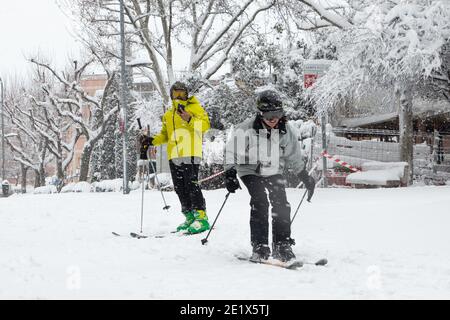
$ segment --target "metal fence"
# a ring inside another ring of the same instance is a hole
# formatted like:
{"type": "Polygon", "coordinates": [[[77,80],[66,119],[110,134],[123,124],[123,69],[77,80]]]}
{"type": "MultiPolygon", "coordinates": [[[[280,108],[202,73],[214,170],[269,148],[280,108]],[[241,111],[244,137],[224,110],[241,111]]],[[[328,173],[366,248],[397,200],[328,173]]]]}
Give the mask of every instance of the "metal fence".
{"type": "MultiPolygon", "coordinates": [[[[392,130],[367,129],[359,128],[333,128],[333,134],[327,134],[327,150],[329,154],[335,156],[344,161],[357,168],[361,168],[363,163],[371,161],[388,162],[400,162],[399,132],[392,130]]],[[[432,132],[430,133],[418,133],[414,134],[414,174],[416,179],[429,180],[437,181],[437,184],[442,184],[446,181],[450,180],[450,132],[432,132]]],[[[321,134],[320,132],[314,137],[313,158],[318,159],[323,149],[321,141],[321,134]]],[[[335,171],[350,171],[343,168],[333,161],[329,160],[327,163],[329,168],[335,171]]]]}

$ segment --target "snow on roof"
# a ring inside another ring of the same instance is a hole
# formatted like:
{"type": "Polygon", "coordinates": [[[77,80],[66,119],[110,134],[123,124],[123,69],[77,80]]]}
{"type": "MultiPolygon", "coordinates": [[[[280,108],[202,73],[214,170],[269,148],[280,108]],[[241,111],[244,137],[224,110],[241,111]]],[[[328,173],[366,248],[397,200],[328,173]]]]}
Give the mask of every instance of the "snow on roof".
{"type": "MultiPolygon", "coordinates": [[[[419,118],[424,118],[445,113],[450,113],[450,102],[443,100],[430,100],[419,98],[415,98],[413,104],[413,113],[414,117],[419,118]]],[[[384,123],[382,122],[392,121],[396,120],[398,116],[398,112],[390,112],[392,113],[370,115],[366,116],[362,116],[357,118],[349,118],[341,120],[340,125],[348,127],[358,127],[371,124],[384,123]]]]}
{"type": "Polygon", "coordinates": [[[342,126],[351,127],[357,127],[365,125],[372,124],[383,123],[383,122],[395,120],[398,115],[395,111],[392,113],[382,114],[359,117],[360,118],[352,118],[344,119],[340,122],[342,126]]]}

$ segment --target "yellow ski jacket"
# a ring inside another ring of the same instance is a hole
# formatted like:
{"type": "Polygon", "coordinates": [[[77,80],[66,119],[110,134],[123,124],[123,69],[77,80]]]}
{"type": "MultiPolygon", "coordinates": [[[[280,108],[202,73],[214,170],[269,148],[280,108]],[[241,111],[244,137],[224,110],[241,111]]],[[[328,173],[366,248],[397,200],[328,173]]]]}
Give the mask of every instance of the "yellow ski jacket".
{"type": "Polygon", "coordinates": [[[186,101],[176,100],[172,102],[172,107],[162,116],[162,128],[159,134],[155,135],[152,142],[155,146],[167,143],[168,159],[188,157],[202,157],[203,134],[210,128],[210,123],[208,115],[201,105],[198,99],[194,95],[186,101]],[[182,119],[178,112],[179,104],[183,105],[186,112],[190,114],[191,118],[189,122],[182,119]]]}

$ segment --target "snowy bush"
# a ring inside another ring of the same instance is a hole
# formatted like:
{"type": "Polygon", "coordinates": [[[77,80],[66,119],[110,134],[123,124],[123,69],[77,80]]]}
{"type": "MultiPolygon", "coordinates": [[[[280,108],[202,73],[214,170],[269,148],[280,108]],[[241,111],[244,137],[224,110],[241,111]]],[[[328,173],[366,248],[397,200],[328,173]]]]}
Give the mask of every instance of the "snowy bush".
{"type": "MultiPolygon", "coordinates": [[[[92,183],[92,191],[90,192],[121,192],[123,189],[123,181],[122,177],[117,179],[109,180],[104,180],[92,183]]],[[[140,183],[137,181],[129,181],[128,185],[130,190],[135,190],[140,188],[140,183]]]]}
{"type": "Polygon", "coordinates": [[[36,194],[51,194],[58,193],[56,186],[52,185],[49,185],[40,187],[34,189],[33,193],[36,194]]]}
{"type": "Polygon", "coordinates": [[[97,192],[117,192],[122,191],[123,183],[123,179],[118,178],[120,179],[109,180],[105,180],[98,182],[94,182],[92,185],[96,193],[97,192]]]}
{"type": "Polygon", "coordinates": [[[72,192],[83,193],[88,193],[93,191],[93,189],[92,185],[86,182],[80,182],[78,183],[71,183],[65,186],[61,189],[61,193],[68,193],[72,192]]]}

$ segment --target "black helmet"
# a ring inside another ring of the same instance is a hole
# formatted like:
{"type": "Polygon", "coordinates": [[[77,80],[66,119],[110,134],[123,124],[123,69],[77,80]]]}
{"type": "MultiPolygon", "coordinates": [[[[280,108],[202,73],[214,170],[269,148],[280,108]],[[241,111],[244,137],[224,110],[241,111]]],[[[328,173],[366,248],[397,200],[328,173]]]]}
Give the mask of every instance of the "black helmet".
{"type": "Polygon", "coordinates": [[[256,101],[258,110],[261,112],[278,111],[282,111],[283,109],[282,101],[280,95],[274,90],[268,89],[270,90],[265,90],[259,93],[256,101]]]}
{"type": "Polygon", "coordinates": [[[172,94],[173,90],[184,90],[186,92],[186,96],[190,95],[189,94],[188,88],[187,88],[186,84],[180,81],[177,81],[171,86],[170,91],[170,95],[173,100],[172,94]]]}

